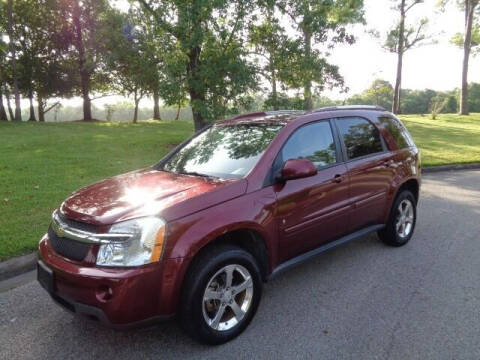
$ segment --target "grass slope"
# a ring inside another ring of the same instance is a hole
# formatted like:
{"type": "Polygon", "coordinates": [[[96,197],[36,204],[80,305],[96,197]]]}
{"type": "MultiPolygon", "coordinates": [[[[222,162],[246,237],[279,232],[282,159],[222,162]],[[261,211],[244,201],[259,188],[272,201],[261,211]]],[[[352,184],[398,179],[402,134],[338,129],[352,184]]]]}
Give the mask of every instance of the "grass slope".
{"type": "MultiPolygon", "coordinates": [[[[18,124],[0,122],[0,260],[35,250],[39,239],[46,232],[52,211],[74,190],[102,179],[153,164],[174,146],[194,132],[191,122],[173,122],[142,122],[138,124],[120,123],[24,123],[18,124]]],[[[413,116],[401,116],[422,152],[422,159],[425,166],[459,163],[480,162],[480,113],[469,117],[461,117],[454,115],[441,115],[438,120],[431,120],[427,117],[413,116]]]]}

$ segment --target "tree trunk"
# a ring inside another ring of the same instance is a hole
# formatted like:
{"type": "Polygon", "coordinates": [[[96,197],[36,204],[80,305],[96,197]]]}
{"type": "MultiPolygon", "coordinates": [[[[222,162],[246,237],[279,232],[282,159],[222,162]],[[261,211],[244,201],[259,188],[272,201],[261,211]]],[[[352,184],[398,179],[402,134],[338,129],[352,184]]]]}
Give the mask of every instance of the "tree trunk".
{"type": "Polygon", "coordinates": [[[273,106],[273,110],[278,110],[279,108],[278,102],[277,85],[276,75],[275,66],[272,56],[273,55],[270,55],[269,60],[269,65],[271,76],[272,98],[273,106]]]}
{"type": "Polygon", "coordinates": [[[3,98],[2,87],[0,84],[0,121],[8,121],[8,119],[3,102],[3,98]]]}
{"type": "Polygon", "coordinates": [[[91,101],[89,97],[90,79],[90,75],[82,71],[81,78],[82,87],[83,107],[83,120],[86,121],[91,121],[92,119],[91,106],[91,101]]]}
{"type": "Polygon", "coordinates": [[[156,120],[161,120],[159,102],[159,97],[158,90],[154,90],[153,95],[154,104],[153,113],[153,119],[156,120]]]}
{"type": "Polygon", "coordinates": [[[137,123],[138,119],[138,110],[140,98],[137,97],[138,92],[135,89],[134,96],[134,103],[135,105],[134,110],[133,123],[137,123]]]}
{"type": "Polygon", "coordinates": [[[29,110],[30,114],[29,119],[29,121],[36,121],[35,112],[33,102],[33,92],[30,88],[29,93],[29,106],[30,104],[29,110]]]}
{"type": "Polygon", "coordinates": [[[39,123],[40,122],[45,122],[44,101],[42,97],[41,96],[37,94],[38,112],[39,123]]]}
{"type": "Polygon", "coordinates": [[[8,90],[6,90],[6,96],[8,112],[9,112],[10,121],[14,121],[15,119],[14,114],[12,110],[10,99],[10,94],[8,90]]]}
{"type": "Polygon", "coordinates": [[[179,120],[180,111],[181,109],[181,105],[179,104],[177,108],[176,117],[175,116],[175,121],[179,120]]]}
{"type": "Polygon", "coordinates": [[[83,102],[83,121],[92,121],[91,106],[91,101],[89,97],[90,87],[90,73],[86,66],[86,61],[85,50],[83,42],[82,32],[81,11],[77,0],[74,1],[73,19],[75,34],[75,46],[78,52],[78,61],[81,83],[82,94],[83,102]]]}
{"type": "Polygon", "coordinates": [[[398,41],[397,56],[398,54],[396,80],[394,92],[394,96],[392,110],[393,114],[399,114],[401,107],[401,88],[402,78],[403,62],[404,48],[405,16],[405,0],[401,1],[400,11],[401,15],[399,28],[398,41]]]}
{"type": "Polygon", "coordinates": [[[197,132],[204,128],[207,124],[204,118],[203,113],[203,109],[205,105],[205,94],[200,84],[201,82],[199,78],[198,70],[200,59],[200,55],[201,49],[198,45],[191,50],[189,57],[189,61],[187,71],[189,80],[188,81],[188,89],[190,97],[190,103],[193,117],[195,132],[197,132]]]}
{"type": "Polygon", "coordinates": [[[466,8],[465,29],[464,44],[464,54],[462,72],[461,97],[460,104],[460,108],[459,115],[469,115],[468,102],[468,80],[469,60],[471,49],[472,31],[473,19],[475,7],[471,2],[472,1],[467,1],[465,6],[466,8]]]}
{"type": "MultiPolygon", "coordinates": [[[[304,94],[305,106],[305,110],[312,110],[313,108],[312,89],[312,82],[310,77],[306,77],[305,79],[304,86],[304,94]]],[[[312,58],[311,57],[311,49],[312,35],[310,31],[305,29],[303,30],[305,45],[305,57],[308,59],[312,58]]]]}
{"type": "Polygon", "coordinates": [[[9,48],[11,55],[11,66],[13,82],[13,89],[15,101],[15,114],[14,121],[22,121],[21,113],[20,100],[20,95],[18,87],[18,78],[16,64],[16,52],[15,45],[13,39],[14,39],[12,25],[13,27],[13,0],[8,0],[7,7],[8,14],[7,31],[10,40],[9,43],[9,48]]]}

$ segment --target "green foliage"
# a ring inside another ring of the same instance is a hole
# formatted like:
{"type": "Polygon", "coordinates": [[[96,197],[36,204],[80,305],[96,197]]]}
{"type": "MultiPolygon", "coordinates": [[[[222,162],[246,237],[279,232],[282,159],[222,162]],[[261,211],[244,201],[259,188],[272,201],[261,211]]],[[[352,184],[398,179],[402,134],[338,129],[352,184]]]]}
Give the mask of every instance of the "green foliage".
{"type": "Polygon", "coordinates": [[[354,96],[347,100],[347,104],[353,104],[376,105],[381,106],[387,109],[391,108],[392,104],[393,94],[393,88],[391,84],[387,81],[380,79],[376,79],[369,88],[362,93],[354,96]]]}
{"type": "Polygon", "coordinates": [[[251,90],[256,88],[257,82],[255,69],[247,60],[247,49],[242,45],[246,37],[246,27],[251,21],[254,4],[250,1],[242,0],[229,1],[225,0],[197,0],[189,1],[171,0],[159,2],[146,0],[140,0],[142,10],[152,15],[159,33],[168,34],[171,43],[177,51],[169,66],[179,72],[174,77],[178,82],[178,86],[186,89],[189,95],[196,129],[202,128],[206,123],[226,114],[230,108],[237,106],[242,103],[242,99],[251,90]]]}
{"type": "Polygon", "coordinates": [[[252,24],[249,29],[249,44],[255,57],[255,62],[257,66],[257,70],[261,77],[271,85],[263,91],[270,92],[264,106],[268,109],[277,110],[281,108],[291,108],[291,106],[287,107],[285,101],[287,99],[286,95],[281,93],[279,89],[286,90],[287,86],[284,80],[289,78],[292,70],[291,65],[295,60],[296,55],[300,49],[300,43],[298,39],[291,39],[287,33],[285,27],[280,24],[279,18],[275,16],[275,9],[274,4],[267,3],[264,7],[267,14],[259,24],[252,24]]]}
{"type": "Polygon", "coordinates": [[[329,53],[337,44],[342,43],[352,44],[355,40],[354,36],[348,32],[347,25],[363,22],[363,0],[277,0],[276,5],[284,15],[289,17],[296,32],[296,39],[300,47],[296,54],[294,61],[289,64],[290,71],[286,74],[284,81],[289,88],[298,89],[303,88],[303,94],[305,101],[305,106],[308,110],[312,107],[314,93],[320,94],[325,88],[344,87],[344,82],[337,66],[327,60],[329,53]],[[321,45],[321,47],[313,45],[321,45]]]}
{"type": "MultiPolygon", "coordinates": [[[[473,55],[475,55],[480,54],[480,23],[472,27],[472,31],[471,50],[473,55]]],[[[451,43],[460,48],[464,48],[464,40],[465,38],[464,33],[457,33],[451,38],[451,43]]]]}
{"type": "MultiPolygon", "coordinates": [[[[424,45],[426,40],[430,39],[431,36],[426,33],[426,28],[428,24],[428,18],[424,18],[420,20],[413,26],[405,26],[403,37],[404,36],[403,52],[419,46],[424,45]]],[[[384,48],[393,53],[399,53],[400,24],[398,24],[388,32],[384,44],[384,48]]]]}
{"type": "Polygon", "coordinates": [[[468,102],[470,111],[475,112],[480,112],[480,83],[473,83],[469,84],[469,89],[468,91],[469,95],[468,102]]]}

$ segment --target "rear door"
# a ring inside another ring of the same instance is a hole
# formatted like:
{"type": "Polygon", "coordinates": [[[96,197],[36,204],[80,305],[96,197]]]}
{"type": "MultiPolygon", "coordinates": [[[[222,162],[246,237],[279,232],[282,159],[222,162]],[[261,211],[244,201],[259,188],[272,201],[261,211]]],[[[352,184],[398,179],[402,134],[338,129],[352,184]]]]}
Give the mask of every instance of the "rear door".
{"type": "Polygon", "coordinates": [[[394,161],[392,153],[388,151],[385,142],[376,126],[366,118],[357,117],[336,118],[336,124],[346,159],[346,164],[350,181],[350,196],[353,208],[349,219],[350,233],[368,226],[382,223],[388,203],[388,197],[395,174],[393,167],[394,161]]]}
{"type": "Polygon", "coordinates": [[[348,217],[348,187],[347,168],[341,159],[340,143],[333,133],[333,124],[328,119],[304,125],[296,130],[286,142],[276,159],[274,167],[277,171],[282,168],[286,160],[293,159],[309,159],[315,164],[318,170],[318,174],[312,177],[288,181],[284,183],[274,185],[274,190],[277,198],[276,211],[276,220],[278,224],[280,241],[279,252],[282,262],[301,253],[312,249],[322,244],[340,237],[348,231],[347,221],[348,217]]]}

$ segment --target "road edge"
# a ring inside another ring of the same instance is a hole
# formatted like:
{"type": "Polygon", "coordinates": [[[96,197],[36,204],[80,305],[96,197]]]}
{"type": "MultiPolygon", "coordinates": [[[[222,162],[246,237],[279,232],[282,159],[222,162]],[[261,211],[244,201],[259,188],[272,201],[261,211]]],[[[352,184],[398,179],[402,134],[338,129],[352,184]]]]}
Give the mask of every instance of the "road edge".
{"type": "Polygon", "coordinates": [[[6,280],[30,271],[35,269],[37,261],[37,255],[36,251],[26,255],[16,257],[0,262],[0,281],[6,280]]]}
{"type": "Polygon", "coordinates": [[[470,163],[466,164],[461,164],[443,165],[435,166],[423,167],[422,170],[423,173],[433,173],[445,171],[466,170],[480,169],[480,163],[470,163]]]}
{"type": "MultiPolygon", "coordinates": [[[[35,269],[37,260],[37,252],[32,252],[32,253],[25,255],[8,259],[0,262],[0,281],[6,280],[13,277],[17,276],[35,269]]],[[[434,173],[446,171],[465,170],[480,169],[480,163],[472,163],[468,164],[444,165],[426,167],[422,169],[422,173],[434,173]]]]}

